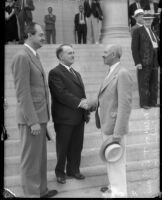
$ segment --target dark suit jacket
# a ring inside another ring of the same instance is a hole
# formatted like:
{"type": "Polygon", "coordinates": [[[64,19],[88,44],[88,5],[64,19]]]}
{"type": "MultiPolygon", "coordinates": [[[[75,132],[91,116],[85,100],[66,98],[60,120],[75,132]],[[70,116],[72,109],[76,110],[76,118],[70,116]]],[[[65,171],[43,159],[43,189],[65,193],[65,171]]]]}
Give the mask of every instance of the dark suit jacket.
{"type": "MultiPolygon", "coordinates": [[[[74,18],[75,29],[77,31],[79,30],[79,15],[80,13],[78,13],[75,15],[75,18],[74,18]]],[[[85,19],[85,15],[84,15],[85,24],[86,24],[86,19],[85,19]]],[[[86,26],[88,26],[86,25],[86,26]]]]}
{"type": "Polygon", "coordinates": [[[101,9],[100,4],[99,2],[93,2],[91,6],[90,7],[89,2],[85,1],[84,4],[84,9],[85,15],[86,17],[90,17],[92,13],[93,15],[93,16],[101,20],[102,20],[103,14],[101,9]]]}
{"type": "Polygon", "coordinates": [[[134,13],[136,9],[137,11],[137,7],[136,3],[132,3],[131,5],[130,3],[129,10],[129,14],[128,12],[129,16],[130,21],[131,20],[130,24],[131,22],[131,26],[132,26],[136,24],[136,20],[131,16],[134,16],[134,13]]]}
{"type": "Polygon", "coordinates": [[[49,15],[45,15],[44,19],[45,25],[45,30],[54,30],[55,29],[55,25],[56,17],[54,14],[52,17],[48,14],[49,15]]]}
{"type": "Polygon", "coordinates": [[[67,124],[72,125],[77,125],[84,121],[88,121],[88,112],[81,108],[77,108],[82,98],[86,98],[86,96],[83,82],[81,77],[79,73],[74,70],[77,77],[76,79],[65,67],[60,64],[57,66],[49,72],[48,82],[50,90],[52,103],[51,107],[51,111],[54,124],[55,123],[67,124]]]}
{"type": "MultiPolygon", "coordinates": [[[[154,56],[153,48],[150,37],[149,36],[144,26],[143,26],[134,30],[132,37],[132,41],[131,45],[132,53],[135,64],[135,65],[140,64],[142,64],[144,66],[151,65],[153,62],[153,54],[154,56]]],[[[158,63],[153,63],[157,66],[158,66],[158,63]]]]}
{"type": "Polygon", "coordinates": [[[131,37],[133,34],[134,30],[140,27],[138,24],[136,24],[132,27],[131,28],[131,37]]]}
{"type": "MultiPolygon", "coordinates": [[[[33,3],[33,0],[26,0],[26,6],[24,6],[24,10],[27,18],[31,20],[32,20],[32,12],[31,11],[35,10],[35,7],[33,3]]],[[[21,10],[22,0],[17,0],[15,4],[16,8],[16,12],[18,15],[21,10]]]]}

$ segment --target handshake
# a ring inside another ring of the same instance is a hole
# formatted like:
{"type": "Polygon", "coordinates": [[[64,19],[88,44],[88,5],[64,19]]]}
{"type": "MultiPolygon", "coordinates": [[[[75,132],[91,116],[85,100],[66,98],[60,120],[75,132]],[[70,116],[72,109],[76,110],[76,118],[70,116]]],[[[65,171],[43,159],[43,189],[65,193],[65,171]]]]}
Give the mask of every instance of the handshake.
{"type": "Polygon", "coordinates": [[[86,99],[82,99],[79,105],[79,107],[85,109],[85,110],[89,110],[91,112],[95,111],[97,106],[97,101],[98,100],[90,101],[86,99]]]}

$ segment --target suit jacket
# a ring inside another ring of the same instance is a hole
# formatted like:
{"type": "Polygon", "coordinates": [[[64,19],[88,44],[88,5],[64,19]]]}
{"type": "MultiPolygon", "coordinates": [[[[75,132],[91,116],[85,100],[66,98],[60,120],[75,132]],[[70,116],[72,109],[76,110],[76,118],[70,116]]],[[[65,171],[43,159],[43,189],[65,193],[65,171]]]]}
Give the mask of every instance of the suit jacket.
{"type": "Polygon", "coordinates": [[[29,126],[36,123],[44,123],[48,122],[49,118],[49,99],[48,86],[45,77],[45,73],[42,66],[40,62],[36,57],[28,48],[24,46],[23,49],[14,56],[11,66],[12,72],[14,78],[14,82],[16,91],[17,103],[17,118],[18,124],[26,124],[29,126]]]}
{"type": "MultiPolygon", "coordinates": [[[[33,0],[26,0],[26,5],[24,5],[24,10],[26,17],[32,21],[32,12],[31,11],[35,10],[35,7],[33,3],[33,0]]],[[[19,14],[20,10],[21,12],[22,0],[17,0],[15,4],[16,8],[16,14],[19,14]]]]}
{"type": "Polygon", "coordinates": [[[131,111],[132,95],[132,90],[133,82],[131,76],[128,71],[119,64],[114,70],[112,73],[102,85],[100,89],[100,91],[98,95],[98,103],[100,110],[100,118],[98,114],[97,116],[96,114],[96,121],[99,126],[99,121],[102,133],[109,135],[120,136],[124,135],[128,133],[128,127],[129,119],[131,111]]]}
{"type": "Polygon", "coordinates": [[[49,72],[48,82],[50,90],[51,96],[51,111],[54,124],[55,123],[67,124],[72,125],[77,125],[84,121],[88,122],[89,118],[89,112],[88,112],[81,108],[77,108],[82,98],[86,98],[86,96],[83,82],[81,77],[79,73],[74,70],[76,75],[76,77],[63,66],[60,64],[57,66],[49,72]]]}
{"type": "Polygon", "coordinates": [[[84,1],[84,9],[85,15],[86,17],[90,17],[91,15],[91,14],[95,17],[101,20],[102,20],[103,15],[102,10],[100,6],[100,3],[98,2],[93,2],[91,5],[91,7],[88,1],[84,1]]]}
{"type": "Polygon", "coordinates": [[[131,37],[133,34],[134,30],[142,26],[139,26],[141,25],[136,24],[132,27],[131,28],[131,37]]]}
{"type": "MultiPolygon", "coordinates": [[[[79,14],[81,13],[77,13],[75,16],[74,21],[75,26],[75,30],[78,31],[79,29],[79,14]]],[[[85,24],[87,27],[86,23],[85,14],[84,17],[85,24]]]]}
{"type": "Polygon", "coordinates": [[[45,30],[54,30],[55,29],[55,25],[56,17],[54,14],[52,17],[48,14],[49,15],[45,15],[44,19],[45,25],[45,30]]]}
{"type": "MultiPolygon", "coordinates": [[[[132,53],[135,64],[135,65],[140,64],[144,65],[142,66],[152,65],[154,61],[154,50],[152,45],[151,40],[144,26],[143,26],[136,29],[135,29],[132,36],[132,40],[131,45],[132,53]]],[[[155,66],[158,66],[158,62],[154,63],[155,66]]],[[[158,39],[157,40],[158,42],[158,39]]]]}
{"type": "Polygon", "coordinates": [[[135,16],[134,15],[135,10],[137,10],[137,6],[136,3],[131,3],[133,4],[130,4],[128,11],[129,19],[132,21],[130,22],[132,27],[133,26],[136,24],[136,20],[131,16],[135,16]]]}

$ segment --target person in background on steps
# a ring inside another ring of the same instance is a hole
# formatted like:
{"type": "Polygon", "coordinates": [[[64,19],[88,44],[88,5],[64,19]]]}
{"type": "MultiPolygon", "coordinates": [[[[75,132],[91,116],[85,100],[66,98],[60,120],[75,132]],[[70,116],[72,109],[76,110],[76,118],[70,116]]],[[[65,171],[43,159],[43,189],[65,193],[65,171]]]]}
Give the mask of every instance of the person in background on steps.
{"type": "Polygon", "coordinates": [[[158,92],[158,65],[159,67],[158,60],[158,48],[159,44],[158,38],[155,33],[151,30],[151,25],[154,17],[150,14],[145,14],[144,17],[144,26],[140,27],[133,32],[131,44],[132,53],[135,65],[137,69],[137,76],[139,93],[140,101],[140,107],[145,109],[149,109],[149,108],[158,106],[157,102],[158,92]]]}
{"type": "Polygon", "coordinates": [[[80,180],[86,178],[80,171],[81,153],[83,146],[84,132],[84,128],[85,122],[88,123],[89,119],[89,111],[87,111],[88,107],[84,86],[81,76],[72,66],[74,62],[74,51],[72,46],[68,44],[63,44],[56,49],[56,55],[59,61],[59,65],[55,67],[49,72],[48,81],[50,91],[51,95],[51,101],[52,103],[51,108],[52,118],[54,123],[54,127],[56,134],[56,143],[57,163],[55,169],[55,173],[57,178],[57,182],[61,184],[66,184],[66,176],[74,178],[80,180]],[[64,172],[66,168],[66,173],[64,172]]]}
{"type": "Polygon", "coordinates": [[[138,9],[141,9],[142,8],[141,4],[141,0],[135,0],[135,2],[129,5],[128,14],[129,12],[129,22],[131,26],[131,27],[135,25],[136,23],[136,22],[133,16],[134,16],[134,12],[138,9]]]}
{"type": "Polygon", "coordinates": [[[46,36],[47,44],[49,44],[51,43],[50,40],[52,36],[52,43],[55,44],[56,44],[56,31],[55,27],[56,17],[52,12],[53,11],[52,7],[48,7],[48,13],[49,14],[45,15],[44,20],[45,24],[46,36]]]}
{"type": "Polygon", "coordinates": [[[137,9],[135,12],[133,17],[135,18],[136,22],[136,23],[131,29],[131,37],[133,34],[134,30],[144,25],[144,20],[143,19],[144,13],[143,9],[137,9]]]}
{"type": "Polygon", "coordinates": [[[87,39],[87,27],[86,20],[84,12],[84,8],[83,5],[80,5],[79,8],[79,13],[76,14],[74,19],[75,31],[76,33],[77,31],[78,40],[78,44],[81,44],[82,41],[84,45],[85,43],[86,45],[87,39]]]}
{"type": "Polygon", "coordinates": [[[49,98],[48,87],[46,79],[44,70],[37,52],[38,49],[41,48],[45,40],[44,33],[41,26],[39,24],[32,22],[26,28],[26,39],[22,50],[17,53],[14,57],[12,61],[11,68],[14,80],[15,90],[16,88],[17,108],[17,118],[18,126],[20,134],[21,150],[20,169],[21,183],[24,195],[24,197],[33,198],[46,198],[51,197],[57,194],[57,190],[48,190],[47,185],[47,150],[46,143],[47,123],[49,120],[49,98]]]}

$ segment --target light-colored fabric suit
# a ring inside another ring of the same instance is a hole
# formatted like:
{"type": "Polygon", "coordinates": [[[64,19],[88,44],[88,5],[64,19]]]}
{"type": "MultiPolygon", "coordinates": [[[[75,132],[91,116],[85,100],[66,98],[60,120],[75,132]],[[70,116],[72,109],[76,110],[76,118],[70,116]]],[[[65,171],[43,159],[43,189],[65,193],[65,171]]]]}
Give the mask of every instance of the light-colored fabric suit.
{"type": "Polygon", "coordinates": [[[117,66],[107,79],[104,80],[99,92],[98,97],[98,105],[97,109],[99,116],[96,111],[96,121],[97,127],[100,123],[103,140],[105,140],[109,137],[116,136],[121,136],[121,142],[124,148],[124,153],[121,159],[114,163],[107,163],[108,179],[111,188],[115,188],[118,192],[120,197],[120,192],[125,196],[127,196],[126,172],[126,167],[125,140],[125,136],[128,132],[128,128],[129,118],[131,112],[132,92],[132,83],[133,85],[132,79],[129,73],[126,69],[122,67],[120,63],[117,66]]]}
{"type": "Polygon", "coordinates": [[[11,67],[14,79],[15,89],[16,89],[17,107],[16,111],[17,117],[17,121],[19,128],[21,140],[21,159],[20,163],[21,173],[21,179],[23,191],[25,197],[39,197],[47,193],[47,163],[46,140],[46,125],[49,120],[49,99],[48,88],[47,83],[45,79],[45,74],[42,66],[40,61],[33,53],[29,48],[24,46],[22,50],[15,55],[12,62],[11,67]],[[39,135],[35,136],[30,133],[30,126],[37,123],[41,124],[41,132],[39,135]]]}

